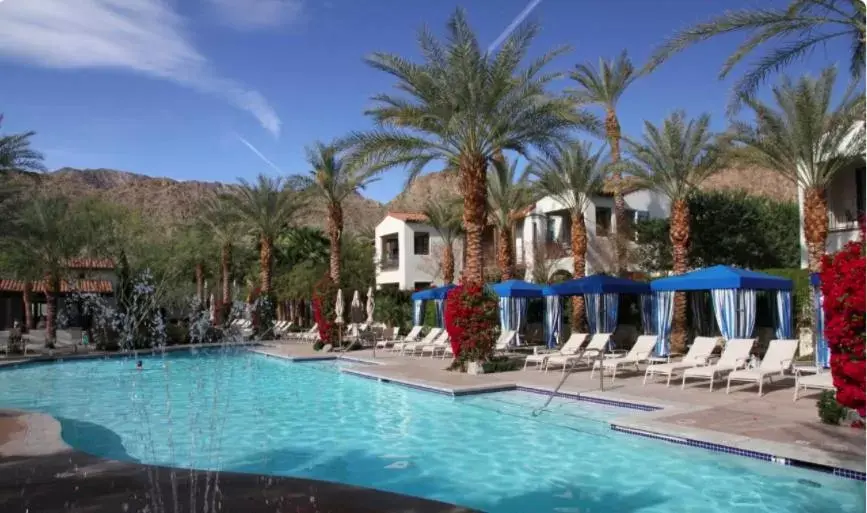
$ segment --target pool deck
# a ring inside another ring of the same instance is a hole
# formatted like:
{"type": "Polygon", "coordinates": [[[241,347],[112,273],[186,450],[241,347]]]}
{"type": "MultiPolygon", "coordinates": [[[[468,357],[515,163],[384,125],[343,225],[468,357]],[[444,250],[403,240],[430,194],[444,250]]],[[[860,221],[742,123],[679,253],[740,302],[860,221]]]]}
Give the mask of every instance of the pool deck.
{"type": "MultiPolygon", "coordinates": [[[[707,381],[690,383],[682,390],[680,378],[674,378],[669,388],[662,379],[643,385],[643,373],[625,371],[613,381],[607,375],[601,390],[598,372],[591,380],[589,369],[570,373],[560,392],[587,400],[628,403],[652,411],[624,408],[624,415],[610,422],[616,427],[656,435],[717,446],[858,472],[865,473],[865,430],[847,427],[828,426],[819,421],[816,408],[817,391],[806,391],[797,402],[793,401],[794,378],[786,377],[764,386],[764,395],[759,398],[756,386],[751,384],[733,384],[731,394],[725,394],[725,383],[719,380],[711,393],[707,381]]],[[[444,370],[451,361],[438,358],[401,356],[390,351],[377,350],[375,356],[370,349],[339,354],[315,352],[309,344],[276,343],[253,349],[258,352],[301,362],[326,358],[339,358],[360,363],[342,370],[349,373],[455,395],[503,390],[526,389],[543,393],[553,391],[563,376],[558,369],[547,373],[529,369],[476,376],[444,370]]],[[[540,407],[546,398],[540,395],[540,407]]]]}
{"type": "Polygon", "coordinates": [[[0,410],[0,503],[4,512],[68,513],[73,512],[143,512],[214,511],[256,513],[292,512],[297,513],[474,513],[467,509],[435,501],[330,482],[249,474],[181,470],[103,459],[73,450],[61,440],[59,422],[48,415],[0,410]]]}

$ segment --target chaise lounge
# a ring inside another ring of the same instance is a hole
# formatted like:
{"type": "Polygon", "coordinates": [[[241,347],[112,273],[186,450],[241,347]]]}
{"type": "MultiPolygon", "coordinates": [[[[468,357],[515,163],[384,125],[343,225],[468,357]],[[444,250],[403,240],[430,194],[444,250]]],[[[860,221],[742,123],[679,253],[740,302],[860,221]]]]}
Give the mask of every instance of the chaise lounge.
{"type": "Polygon", "coordinates": [[[710,379],[709,390],[712,391],[714,382],[718,375],[721,376],[745,367],[750,356],[750,352],[756,339],[732,339],[727,342],[723,351],[718,361],[712,365],[702,365],[686,369],[683,374],[682,383],[682,389],[685,388],[687,378],[710,379]]]}
{"type": "Polygon", "coordinates": [[[758,393],[760,397],[762,393],[763,382],[766,378],[772,381],[773,375],[779,374],[782,377],[791,368],[797,347],[799,341],[791,339],[778,339],[770,341],[767,351],[758,368],[738,370],[730,373],[727,382],[726,393],[730,393],[731,381],[737,381],[756,382],[758,385],[758,393]]]}
{"type": "Polygon", "coordinates": [[[696,337],[694,340],[687,353],[680,361],[649,365],[646,369],[645,373],[644,384],[646,384],[649,377],[657,375],[663,375],[667,376],[666,386],[670,386],[671,377],[675,372],[698,366],[707,365],[713,351],[720,338],[712,337],[696,337]]]}

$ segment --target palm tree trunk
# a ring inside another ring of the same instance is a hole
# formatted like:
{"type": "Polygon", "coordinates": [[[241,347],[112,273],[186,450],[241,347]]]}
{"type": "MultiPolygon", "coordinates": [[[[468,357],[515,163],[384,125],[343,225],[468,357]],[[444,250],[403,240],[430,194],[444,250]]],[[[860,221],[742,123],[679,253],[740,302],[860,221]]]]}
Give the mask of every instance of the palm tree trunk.
{"type": "Polygon", "coordinates": [[[454,282],[455,263],[453,247],[449,244],[444,244],[442,252],[442,265],[443,279],[445,284],[450,284],[454,282]]]}
{"type": "MultiPolygon", "coordinates": [[[[580,213],[572,212],[571,217],[571,229],[570,240],[573,259],[573,277],[577,279],[586,276],[587,233],[585,219],[583,212],[580,213]]],[[[584,324],[585,314],[584,296],[578,295],[572,297],[572,328],[573,332],[582,328],[584,324]]]]}
{"type": "Polygon", "coordinates": [[[825,253],[828,230],[828,220],[827,205],[824,190],[818,187],[805,188],[804,195],[804,232],[808,255],[808,266],[811,273],[820,272],[822,258],[825,253]]]}
{"type": "Polygon", "coordinates": [[[221,263],[222,295],[221,300],[223,304],[227,304],[231,303],[231,268],[232,248],[231,244],[226,243],[221,249],[221,263]]]}
{"type": "MultiPolygon", "coordinates": [[[[615,231],[614,248],[617,275],[622,276],[626,273],[627,239],[628,235],[625,229],[627,224],[626,213],[626,206],[623,193],[623,185],[622,174],[616,166],[612,176],[612,181],[614,196],[615,231]]],[[[607,136],[611,150],[611,163],[616,165],[620,160],[620,148],[621,130],[619,122],[613,109],[608,109],[605,124],[607,136]]]]}
{"type": "Polygon", "coordinates": [[[200,304],[204,304],[205,299],[204,282],[204,266],[201,262],[196,264],[195,265],[195,269],[196,291],[198,300],[200,304]]]}
{"type": "MultiPolygon", "coordinates": [[[[690,238],[690,213],[687,201],[681,199],[673,202],[670,229],[670,238],[673,250],[673,270],[675,274],[684,274],[688,267],[688,254],[690,238]]],[[[676,292],[674,300],[674,307],[671,337],[671,351],[675,353],[683,353],[686,345],[686,319],[687,309],[686,294],[682,292],[676,292]]]]}
{"type": "Polygon", "coordinates": [[[330,204],[328,208],[329,217],[328,220],[328,230],[330,245],[330,252],[329,271],[331,279],[335,284],[340,285],[341,263],[340,259],[341,253],[340,240],[343,227],[343,214],[342,205],[338,202],[330,204]]]}
{"type": "Polygon", "coordinates": [[[24,324],[23,332],[26,332],[32,329],[35,329],[35,327],[32,309],[32,282],[25,280],[23,290],[24,324]]]}
{"type": "Polygon", "coordinates": [[[497,240],[497,253],[498,265],[501,272],[501,277],[502,281],[513,279],[515,273],[514,266],[514,247],[513,243],[512,226],[497,229],[498,242],[497,240]]]}
{"type": "Polygon", "coordinates": [[[45,343],[46,347],[54,348],[56,340],[56,329],[57,295],[60,289],[59,278],[56,274],[52,273],[47,276],[45,287],[46,307],[45,343]]]}
{"type": "Polygon", "coordinates": [[[260,240],[260,289],[261,295],[269,295],[271,290],[273,255],[273,240],[263,235],[260,240]]]}
{"type": "Polygon", "coordinates": [[[463,222],[465,231],[465,237],[466,257],[462,280],[465,284],[472,283],[481,284],[485,281],[483,277],[484,267],[484,258],[482,248],[482,235],[486,223],[487,205],[487,163],[485,158],[481,156],[463,156],[459,164],[459,176],[464,198],[463,222]]]}

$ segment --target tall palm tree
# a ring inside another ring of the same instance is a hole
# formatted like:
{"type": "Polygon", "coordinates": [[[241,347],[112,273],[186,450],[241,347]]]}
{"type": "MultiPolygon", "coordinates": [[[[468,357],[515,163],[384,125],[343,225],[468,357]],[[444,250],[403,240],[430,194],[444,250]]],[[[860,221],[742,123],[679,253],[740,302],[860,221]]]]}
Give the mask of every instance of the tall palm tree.
{"type": "Polygon", "coordinates": [[[549,95],[545,88],[558,74],[542,73],[545,66],[565,49],[552,50],[522,67],[527,51],[538,30],[536,24],[524,23],[514,30],[494,55],[485,52],[469,25],[463,10],[457,9],[447,24],[448,35],[445,43],[438,41],[424,28],[419,34],[422,62],[413,62],[397,55],[377,53],[366,59],[370,65],[396,78],[401,95],[381,94],[373,98],[377,105],[367,112],[379,126],[369,132],[352,134],[345,142],[356,145],[358,158],[378,168],[406,165],[412,180],[432,161],[442,161],[459,176],[464,202],[463,219],[467,257],[463,275],[464,281],[481,283],[483,279],[482,235],[486,223],[487,197],[487,169],[495,155],[507,149],[525,155],[532,147],[544,149],[567,137],[570,130],[577,126],[595,127],[592,116],[575,111],[569,99],[549,95]]]}
{"type": "Polygon", "coordinates": [[[454,282],[455,267],[454,250],[454,243],[464,234],[461,221],[460,198],[441,198],[427,203],[423,211],[427,218],[427,223],[434,228],[443,240],[441,266],[444,283],[449,284],[454,282]]]}
{"type": "MultiPolygon", "coordinates": [[[[573,259],[573,277],[578,278],[586,276],[587,231],[585,217],[585,212],[591,205],[591,197],[601,191],[607,171],[607,164],[604,159],[604,147],[594,152],[590,143],[584,142],[573,142],[556,146],[556,150],[548,155],[535,158],[530,163],[529,172],[535,179],[535,185],[540,196],[551,196],[558,200],[569,212],[571,220],[571,235],[570,240],[573,259]]],[[[584,305],[582,296],[574,296],[573,301],[573,327],[577,328],[583,323],[584,313],[584,305]]]]}
{"type": "Polygon", "coordinates": [[[327,145],[317,141],[313,146],[307,149],[307,160],[311,168],[307,177],[302,177],[302,181],[326,202],[328,214],[327,231],[330,243],[329,275],[334,283],[340,284],[341,260],[341,238],[344,224],[342,203],[346,198],[376,180],[376,175],[379,171],[372,168],[357,166],[350,160],[344,159],[338,146],[331,144],[327,145]]]}
{"type": "Polygon", "coordinates": [[[635,69],[625,50],[613,61],[599,60],[598,69],[589,63],[577,65],[570,77],[579,86],[571,93],[580,104],[595,104],[605,109],[604,129],[610,150],[610,160],[613,165],[611,177],[614,195],[615,233],[615,256],[617,273],[622,275],[626,269],[626,235],[624,231],[627,224],[621,168],[616,166],[621,157],[620,143],[621,139],[621,128],[617,115],[617,104],[626,90],[640,75],[635,69]]]}
{"type": "Polygon", "coordinates": [[[510,163],[504,159],[494,159],[488,171],[488,194],[487,198],[490,217],[497,230],[498,241],[497,246],[497,252],[498,266],[501,272],[501,277],[503,281],[514,278],[515,270],[515,248],[513,239],[516,214],[534,202],[534,196],[529,186],[527,174],[517,175],[517,159],[510,163]]]}
{"type": "Polygon", "coordinates": [[[761,84],[771,76],[795,61],[803,58],[833,39],[844,39],[848,41],[850,50],[850,73],[853,78],[863,76],[865,64],[865,14],[867,10],[863,0],[790,0],[787,8],[762,8],[727,11],[717,17],[679,32],[665,42],[652,56],[647,69],[652,69],[676,53],[696,43],[721,35],[733,33],[747,33],[748,37],[725,62],[719,75],[720,79],[725,78],[737,64],[760,46],[773,41],[778,45],[760,58],[754,65],[735,85],[735,99],[752,98],[761,84]]]}
{"type": "Polygon", "coordinates": [[[817,79],[805,76],[794,82],[786,76],[773,90],[774,106],[768,105],[756,99],[744,98],[744,102],[755,114],[754,124],[737,121],[732,124],[730,137],[740,147],[735,151],[743,159],[774,170],[804,190],[804,233],[808,251],[809,267],[812,272],[819,272],[821,258],[825,251],[828,228],[828,216],[825,191],[836,174],[864,156],[865,134],[864,119],[865,101],[854,85],[850,86],[835,105],[831,99],[837,74],[833,67],[823,71],[817,79]]]}
{"type": "MultiPolygon", "coordinates": [[[[32,131],[22,133],[0,136],[0,174],[12,172],[32,172],[45,170],[42,164],[44,158],[41,153],[31,148],[30,140],[36,133],[32,131]]],[[[2,116],[0,116],[0,122],[2,122],[2,116]]]]}
{"type": "Polygon", "coordinates": [[[265,296],[270,294],[271,288],[274,256],[274,240],[294,222],[307,206],[307,201],[303,194],[285,180],[260,174],[254,183],[239,178],[240,185],[229,192],[221,194],[222,199],[251,236],[257,241],[259,252],[260,293],[265,296]]]}
{"type": "MultiPolygon", "coordinates": [[[[707,178],[724,166],[723,153],[709,127],[710,117],[705,114],[694,120],[687,120],[684,112],[678,111],[666,118],[660,127],[646,121],[642,141],[627,140],[627,150],[631,158],[631,168],[634,175],[641,181],[643,186],[667,197],[671,204],[671,213],[669,234],[672,244],[674,274],[682,274],[687,271],[690,236],[690,214],[687,200],[692,191],[707,178]]],[[[680,291],[675,297],[672,331],[672,351],[679,352],[685,348],[686,298],[680,291]]]]}
{"type": "Polygon", "coordinates": [[[228,305],[232,303],[232,292],[231,288],[232,274],[232,262],[233,250],[240,242],[244,234],[244,227],[240,221],[235,210],[217,194],[209,197],[204,201],[201,216],[201,221],[207,228],[214,241],[219,248],[220,256],[221,304],[228,305]]]}

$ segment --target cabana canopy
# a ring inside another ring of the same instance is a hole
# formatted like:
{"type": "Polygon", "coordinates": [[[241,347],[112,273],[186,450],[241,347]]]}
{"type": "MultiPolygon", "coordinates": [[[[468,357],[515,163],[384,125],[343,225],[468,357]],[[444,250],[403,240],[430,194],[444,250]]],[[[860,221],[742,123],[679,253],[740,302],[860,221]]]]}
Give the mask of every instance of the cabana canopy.
{"type": "Polygon", "coordinates": [[[819,286],[821,284],[820,275],[819,273],[811,273],[810,276],[810,284],[815,287],[819,286]]]}
{"type": "Polygon", "coordinates": [[[793,286],[792,281],[788,279],[763,273],[727,266],[720,265],[694,271],[681,275],[658,279],[651,282],[649,287],[654,291],[679,291],[729,289],[767,290],[791,290],[793,286]]]}
{"type": "Polygon", "coordinates": [[[542,286],[520,280],[514,279],[498,283],[489,285],[490,289],[500,298],[507,297],[542,297],[542,286]]]}
{"type": "Polygon", "coordinates": [[[544,287],[543,291],[543,295],[548,296],[569,296],[587,294],[603,294],[607,293],[626,294],[649,294],[651,290],[649,284],[622,278],[609,276],[601,274],[597,274],[581,278],[575,279],[544,287]]]}
{"type": "Polygon", "coordinates": [[[445,299],[448,292],[457,286],[449,284],[439,287],[426,289],[416,292],[411,295],[411,300],[428,300],[445,299]]]}

